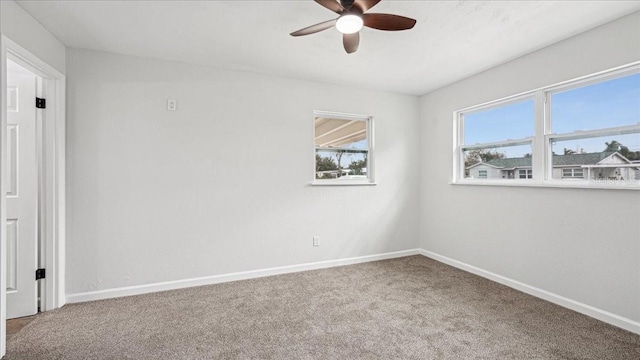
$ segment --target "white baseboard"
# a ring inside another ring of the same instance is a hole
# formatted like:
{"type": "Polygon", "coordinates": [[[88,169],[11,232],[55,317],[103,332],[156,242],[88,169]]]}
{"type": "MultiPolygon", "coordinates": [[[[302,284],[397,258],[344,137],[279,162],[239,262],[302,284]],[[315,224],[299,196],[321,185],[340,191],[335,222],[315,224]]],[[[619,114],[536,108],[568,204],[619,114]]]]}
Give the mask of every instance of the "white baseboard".
{"type": "Polygon", "coordinates": [[[334,267],[383,260],[421,254],[421,249],[414,249],[402,251],[357,257],[301,264],[225,274],[203,277],[172,281],[126,287],[72,294],[68,294],[66,298],[66,303],[75,303],[106,299],[150,293],[162,291],[171,290],[243,280],[290,273],[334,267]]]}
{"type": "Polygon", "coordinates": [[[640,335],[640,323],[606,311],[594,307],[523,283],[470,265],[438,254],[421,249],[419,249],[420,254],[430,258],[457,268],[477,275],[507,286],[528,294],[572,310],[594,318],[626,330],[640,335]]]}

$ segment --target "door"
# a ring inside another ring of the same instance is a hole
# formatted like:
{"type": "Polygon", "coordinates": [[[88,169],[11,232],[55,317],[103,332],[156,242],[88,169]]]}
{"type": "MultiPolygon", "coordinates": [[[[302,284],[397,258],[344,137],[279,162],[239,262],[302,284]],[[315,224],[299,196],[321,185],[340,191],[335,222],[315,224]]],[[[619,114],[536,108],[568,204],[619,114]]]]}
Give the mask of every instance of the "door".
{"type": "Polygon", "coordinates": [[[6,306],[7,318],[12,318],[32,315],[37,312],[37,283],[35,279],[35,272],[37,268],[37,224],[38,168],[36,152],[36,122],[37,114],[35,105],[37,76],[13,62],[7,60],[7,84],[8,88],[7,117],[7,170],[5,179],[7,191],[7,214],[6,223],[7,245],[7,273],[6,306]]]}

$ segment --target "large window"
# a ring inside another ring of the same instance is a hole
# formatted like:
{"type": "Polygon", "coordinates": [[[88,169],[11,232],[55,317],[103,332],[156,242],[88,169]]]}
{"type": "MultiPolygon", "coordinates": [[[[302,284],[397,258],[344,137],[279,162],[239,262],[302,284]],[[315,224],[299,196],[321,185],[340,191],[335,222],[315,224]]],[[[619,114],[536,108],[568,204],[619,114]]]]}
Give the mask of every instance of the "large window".
{"type": "Polygon", "coordinates": [[[350,115],[322,112],[316,111],[314,118],[314,135],[315,157],[314,184],[369,184],[373,183],[372,134],[372,118],[367,116],[350,115]]]}
{"type": "Polygon", "coordinates": [[[640,69],[638,65],[536,90],[507,99],[455,112],[457,141],[454,169],[454,182],[460,183],[505,184],[523,184],[559,186],[588,186],[601,187],[640,188],[640,69]]]}

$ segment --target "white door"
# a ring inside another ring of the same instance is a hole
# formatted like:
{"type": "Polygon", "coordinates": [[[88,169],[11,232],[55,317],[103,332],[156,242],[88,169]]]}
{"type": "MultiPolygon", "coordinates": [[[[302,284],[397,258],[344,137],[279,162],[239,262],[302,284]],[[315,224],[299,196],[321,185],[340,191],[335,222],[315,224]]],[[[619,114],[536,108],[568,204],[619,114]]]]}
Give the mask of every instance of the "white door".
{"type": "Polygon", "coordinates": [[[7,84],[8,88],[7,117],[7,170],[5,177],[7,192],[7,214],[6,223],[7,245],[7,271],[6,308],[7,318],[12,318],[32,315],[37,312],[37,283],[35,279],[35,272],[37,268],[37,186],[36,127],[36,76],[11,61],[7,61],[7,84]]]}

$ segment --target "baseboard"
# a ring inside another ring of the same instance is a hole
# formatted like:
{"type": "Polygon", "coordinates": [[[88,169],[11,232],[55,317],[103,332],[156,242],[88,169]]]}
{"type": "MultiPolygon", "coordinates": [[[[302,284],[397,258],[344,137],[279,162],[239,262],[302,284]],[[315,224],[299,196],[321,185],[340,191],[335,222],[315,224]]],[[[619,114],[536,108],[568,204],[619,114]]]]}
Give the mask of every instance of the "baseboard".
{"type": "Polygon", "coordinates": [[[435,260],[488,279],[550,302],[594,318],[626,330],[640,335],[640,323],[623,317],[568,298],[534,287],[512,279],[487,271],[465,263],[428,251],[420,249],[420,254],[435,260]]]}
{"type": "Polygon", "coordinates": [[[75,303],[106,299],[136,295],[171,290],[229,282],[297,272],[321,269],[368,262],[402,257],[421,254],[421,249],[408,250],[357,257],[332,260],[295,265],[240,272],[188,279],[141,285],[72,294],[68,294],[66,298],[66,303],[75,303]]]}

